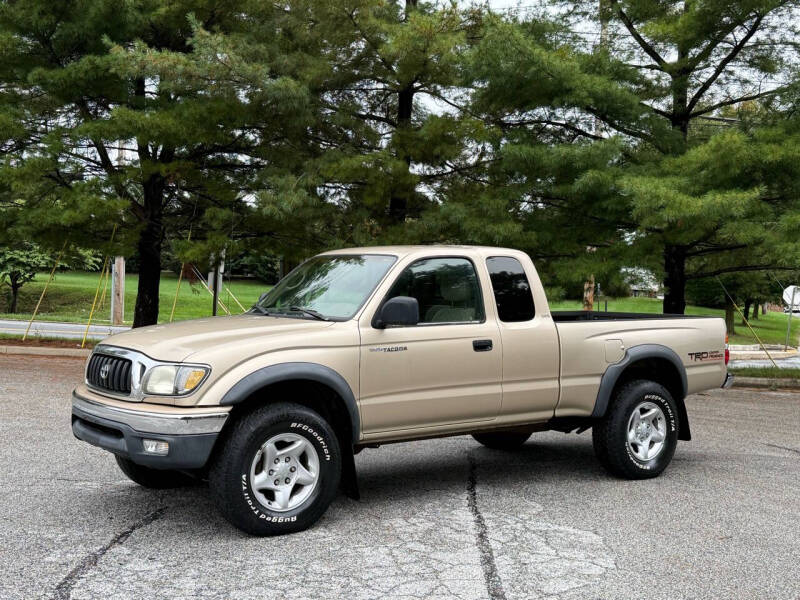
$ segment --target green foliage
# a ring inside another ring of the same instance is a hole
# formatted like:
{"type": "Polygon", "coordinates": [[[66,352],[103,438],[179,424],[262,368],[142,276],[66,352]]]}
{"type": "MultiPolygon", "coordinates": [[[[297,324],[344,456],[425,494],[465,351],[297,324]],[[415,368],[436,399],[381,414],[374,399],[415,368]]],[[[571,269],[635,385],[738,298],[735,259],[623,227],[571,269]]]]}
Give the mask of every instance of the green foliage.
{"type": "Polygon", "coordinates": [[[224,251],[232,264],[241,256],[284,257],[290,264],[328,247],[403,242],[475,243],[518,247],[530,253],[547,283],[568,298],[578,297],[589,274],[610,294],[626,291],[620,267],[646,267],[666,280],[668,310],[682,312],[686,283],[725,275],[743,295],[765,270],[795,269],[800,262],[800,124],[796,75],[799,0],[765,0],[697,2],[634,0],[552,1],[522,13],[412,0],[289,0],[281,4],[251,0],[152,0],[120,3],[109,0],[28,1],[0,5],[0,242],[35,239],[44,252],[56,251],[65,240],[104,254],[135,255],[139,272],[136,325],[158,321],[160,269],[190,262],[205,271],[210,259],[224,251]],[[603,35],[587,37],[579,33],[593,27],[603,35]]]}
{"type": "Polygon", "coordinates": [[[775,379],[787,379],[800,380],[800,368],[786,368],[764,367],[739,367],[733,366],[729,369],[736,376],[775,379]]]}
{"type": "Polygon", "coordinates": [[[50,261],[50,257],[40,251],[34,244],[24,242],[13,248],[0,248],[0,288],[8,287],[8,305],[7,312],[14,314],[17,310],[18,295],[21,287],[35,277],[37,271],[47,266],[50,261]]]}
{"type": "MultiPolygon", "coordinates": [[[[99,272],[57,271],[42,302],[37,320],[79,323],[85,328],[100,278],[99,272]]],[[[182,320],[212,316],[212,295],[198,282],[190,282],[185,276],[181,282],[173,320],[182,320]]],[[[262,293],[269,290],[270,286],[258,281],[225,278],[220,300],[234,314],[241,314],[241,310],[233,298],[234,295],[246,309],[251,307],[262,293]]],[[[50,272],[40,271],[33,280],[29,282],[20,290],[18,312],[30,315],[38,301],[50,272]]],[[[159,323],[168,323],[176,292],[177,275],[166,273],[162,276],[159,291],[162,308],[159,323]]],[[[138,274],[126,272],[124,325],[132,324],[138,284],[138,274]]],[[[103,297],[103,284],[101,283],[100,295],[103,301],[98,300],[92,323],[110,324],[110,282],[103,297]]],[[[13,318],[13,314],[3,314],[0,306],[0,318],[13,318]]],[[[81,325],[76,325],[77,337],[81,336],[83,332],[81,325]]],[[[226,314],[220,305],[218,315],[226,314]]]]}

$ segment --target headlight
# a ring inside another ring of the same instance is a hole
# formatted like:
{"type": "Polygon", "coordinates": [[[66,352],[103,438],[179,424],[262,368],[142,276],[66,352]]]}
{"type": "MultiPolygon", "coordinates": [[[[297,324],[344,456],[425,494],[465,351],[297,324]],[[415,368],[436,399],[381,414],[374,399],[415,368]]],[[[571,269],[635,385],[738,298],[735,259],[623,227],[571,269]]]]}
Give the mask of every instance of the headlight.
{"type": "Polygon", "coordinates": [[[209,369],[202,367],[194,366],[160,365],[151,369],[146,375],[143,388],[145,393],[160,395],[181,395],[186,394],[197,388],[205,378],[209,369]]]}

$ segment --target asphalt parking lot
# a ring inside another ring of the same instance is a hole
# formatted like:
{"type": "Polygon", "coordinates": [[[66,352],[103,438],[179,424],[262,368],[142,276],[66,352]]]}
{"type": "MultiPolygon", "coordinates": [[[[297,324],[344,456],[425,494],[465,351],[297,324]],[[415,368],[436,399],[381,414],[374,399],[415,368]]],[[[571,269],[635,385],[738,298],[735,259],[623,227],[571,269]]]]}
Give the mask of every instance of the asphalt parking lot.
{"type": "Polygon", "coordinates": [[[319,524],[307,532],[281,538],[260,539],[244,536],[217,516],[204,486],[159,492],[139,488],[119,473],[111,455],[73,439],[69,426],[70,390],[83,371],[81,360],[0,355],[0,598],[415,598],[565,598],[800,598],[800,394],[735,389],[693,396],[688,400],[694,441],[680,445],[670,468],[657,480],[638,482],[616,481],[603,472],[593,457],[590,435],[536,434],[519,453],[486,450],[468,436],[389,446],[357,455],[362,497],[360,503],[340,496],[319,524]]]}

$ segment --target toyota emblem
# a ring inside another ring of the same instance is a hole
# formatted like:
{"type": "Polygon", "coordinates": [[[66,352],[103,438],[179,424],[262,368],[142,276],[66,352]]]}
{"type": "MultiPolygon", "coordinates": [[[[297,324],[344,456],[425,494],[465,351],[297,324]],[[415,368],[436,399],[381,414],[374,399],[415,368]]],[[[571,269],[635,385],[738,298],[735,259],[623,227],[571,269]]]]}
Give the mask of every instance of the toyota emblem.
{"type": "Polygon", "coordinates": [[[100,375],[100,378],[104,380],[107,379],[110,369],[110,364],[106,364],[101,367],[99,375],[100,375]]]}

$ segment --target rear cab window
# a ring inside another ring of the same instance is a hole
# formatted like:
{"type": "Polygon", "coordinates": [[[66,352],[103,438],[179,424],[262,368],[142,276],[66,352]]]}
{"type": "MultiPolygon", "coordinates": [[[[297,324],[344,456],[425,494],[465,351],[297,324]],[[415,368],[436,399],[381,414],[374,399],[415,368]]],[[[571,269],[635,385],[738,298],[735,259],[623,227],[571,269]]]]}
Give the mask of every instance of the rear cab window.
{"type": "Polygon", "coordinates": [[[522,322],[532,320],[535,315],[535,307],[530,284],[522,265],[516,258],[501,256],[487,258],[486,262],[491,281],[499,318],[503,322],[522,322]]]}

